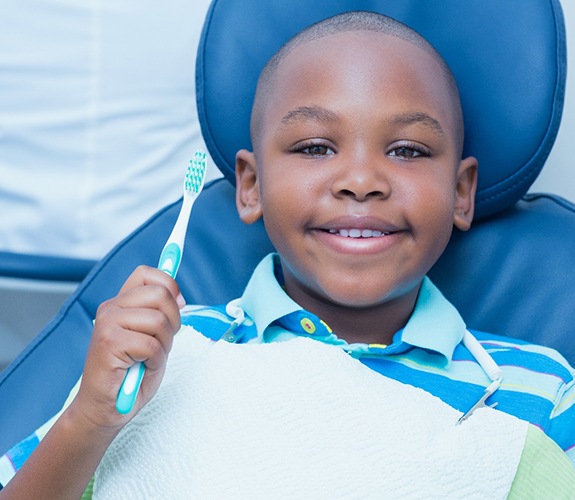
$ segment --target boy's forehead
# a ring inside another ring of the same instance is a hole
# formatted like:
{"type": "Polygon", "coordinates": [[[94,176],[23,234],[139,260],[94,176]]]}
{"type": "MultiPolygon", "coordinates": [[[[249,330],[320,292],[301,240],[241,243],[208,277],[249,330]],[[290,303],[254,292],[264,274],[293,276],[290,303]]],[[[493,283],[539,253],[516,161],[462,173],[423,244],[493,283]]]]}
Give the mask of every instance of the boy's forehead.
{"type": "MultiPolygon", "coordinates": [[[[333,58],[337,59],[342,55],[342,51],[364,57],[369,53],[374,64],[379,64],[387,58],[396,57],[399,51],[406,57],[405,64],[412,64],[410,57],[419,57],[434,61],[433,57],[415,44],[390,34],[369,30],[355,30],[335,33],[312,39],[303,41],[290,50],[278,65],[278,71],[284,66],[303,62],[321,68],[322,62],[333,64],[333,58]],[[324,56],[326,61],[315,58],[324,56]]],[[[344,65],[338,65],[342,71],[347,71],[344,65]]]]}
{"type": "Polygon", "coordinates": [[[366,30],[356,30],[331,34],[318,38],[304,41],[293,48],[282,58],[276,69],[268,96],[266,106],[275,107],[288,96],[295,94],[304,98],[309,87],[301,84],[306,82],[305,76],[312,85],[328,74],[351,82],[356,79],[360,85],[367,79],[381,80],[399,73],[417,76],[408,82],[413,86],[416,79],[423,90],[429,89],[436,93],[443,94],[442,103],[450,102],[449,107],[453,104],[454,96],[450,95],[449,86],[442,67],[430,54],[411,42],[386,33],[366,30]]]}
{"type": "Polygon", "coordinates": [[[425,61],[426,66],[431,67],[437,70],[431,77],[439,76],[443,72],[442,68],[430,54],[415,44],[391,34],[368,30],[355,30],[330,34],[310,40],[303,41],[289,51],[277,67],[276,76],[283,76],[281,70],[294,65],[304,64],[316,68],[320,71],[325,64],[329,64],[343,72],[348,70],[345,65],[336,63],[345,55],[355,58],[370,59],[372,63],[369,67],[375,67],[403,57],[404,66],[415,66],[425,61]]]}

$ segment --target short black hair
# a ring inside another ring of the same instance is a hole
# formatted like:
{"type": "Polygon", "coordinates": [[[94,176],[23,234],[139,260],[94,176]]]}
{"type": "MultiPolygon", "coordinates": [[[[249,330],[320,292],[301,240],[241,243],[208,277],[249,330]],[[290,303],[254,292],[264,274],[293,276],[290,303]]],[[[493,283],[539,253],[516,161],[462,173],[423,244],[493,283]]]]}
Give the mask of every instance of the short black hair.
{"type": "Polygon", "coordinates": [[[370,11],[349,11],[320,21],[307,27],[285,43],[266,64],[259,76],[252,111],[250,129],[253,144],[258,135],[263,117],[263,112],[268,99],[272,92],[277,68],[282,60],[297,47],[302,44],[334,34],[351,31],[373,31],[399,38],[408,42],[427,52],[438,62],[441,67],[455,106],[458,117],[458,142],[462,148],[463,138],[463,120],[461,116],[461,110],[459,93],[454,75],[445,60],[433,45],[417,32],[403,23],[382,14],[370,11]]]}

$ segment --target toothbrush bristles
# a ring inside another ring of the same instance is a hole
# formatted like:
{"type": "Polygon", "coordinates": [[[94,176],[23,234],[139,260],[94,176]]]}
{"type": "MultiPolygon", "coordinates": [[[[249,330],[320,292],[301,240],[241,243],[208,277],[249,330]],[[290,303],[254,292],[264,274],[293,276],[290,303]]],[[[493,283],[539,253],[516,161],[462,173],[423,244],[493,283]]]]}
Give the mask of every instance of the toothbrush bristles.
{"type": "Polygon", "coordinates": [[[186,173],[184,185],[184,189],[193,193],[199,193],[203,185],[206,169],[206,152],[199,150],[196,152],[193,160],[191,160],[186,173]]]}

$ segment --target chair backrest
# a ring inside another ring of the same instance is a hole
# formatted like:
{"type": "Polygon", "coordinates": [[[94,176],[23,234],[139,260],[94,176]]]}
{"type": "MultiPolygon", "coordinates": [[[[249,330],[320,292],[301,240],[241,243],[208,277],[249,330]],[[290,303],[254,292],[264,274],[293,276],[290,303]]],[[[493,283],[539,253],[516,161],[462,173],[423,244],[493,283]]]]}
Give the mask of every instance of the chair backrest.
{"type": "MultiPolygon", "coordinates": [[[[305,25],[341,11],[363,9],[381,11],[419,30],[443,53],[460,83],[467,129],[466,153],[478,157],[481,166],[477,224],[467,233],[455,233],[446,252],[431,273],[433,280],[461,311],[469,326],[556,347],[575,364],[575,343],[572,339],[575,320],[575,279],[571,270],[575,261],[575,206],[552,195],[523,196],[545,161],[559,127],[565,80],[565,34],[559,1],[445,0],[429,3],[413,0],[396,0],[392,2],[319,0],[315,2],[272,0],[215,0],[208,14],[197,59],[197,93],[200,121],[210,153],[226,177],[207,185],[193,210],[179,282],[185,297],[190,303],[222,303],[240,295],[256,263],[272,249],[262,224],[243,226],[236,213],[232,180],[235,150],[250,146],[248,130],[249,112],[257,75],[266,59],[288,38],[305,25]]],[[[178,212],[179,202],[162,209],[96,265],[73,296],[20,357],[0,375],[0,453],[33,430],[57,410],[80,374],[96,309],[101,302],[116,294],[125,279],[137,264],[154,265],[178,212]]]]}
{"type": "Polygon", "coordinates": [[[49,256],[24,254],[0,251],[0,371],[10,363],[58,311],[67,298],[71,295],[96,261],[49,256]]]}

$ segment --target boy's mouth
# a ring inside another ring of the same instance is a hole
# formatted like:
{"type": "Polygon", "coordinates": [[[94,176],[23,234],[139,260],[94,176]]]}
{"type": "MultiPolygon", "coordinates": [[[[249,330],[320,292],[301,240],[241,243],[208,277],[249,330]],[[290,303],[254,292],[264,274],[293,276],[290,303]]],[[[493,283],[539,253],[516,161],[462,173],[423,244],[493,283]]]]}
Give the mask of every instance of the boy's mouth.
{"type": "Polygon", "coordinates": [[[315,227],[313,231],[322,245],[339,255],[367,256],[372,255],[378,255],[389,250],[400,242],[406,230],[403,226],[377,217],[367,216],[340,216],[331,219],[315,227]]]}
{"type": "Polygon", "coordinates": [[[391,234],[390,232],[383,232],[378,230],[366,229],[348,228],[350,229],[329,229],[328,233],[344,237],[355,238],[374,238],[384,236],[391,234]]]}

